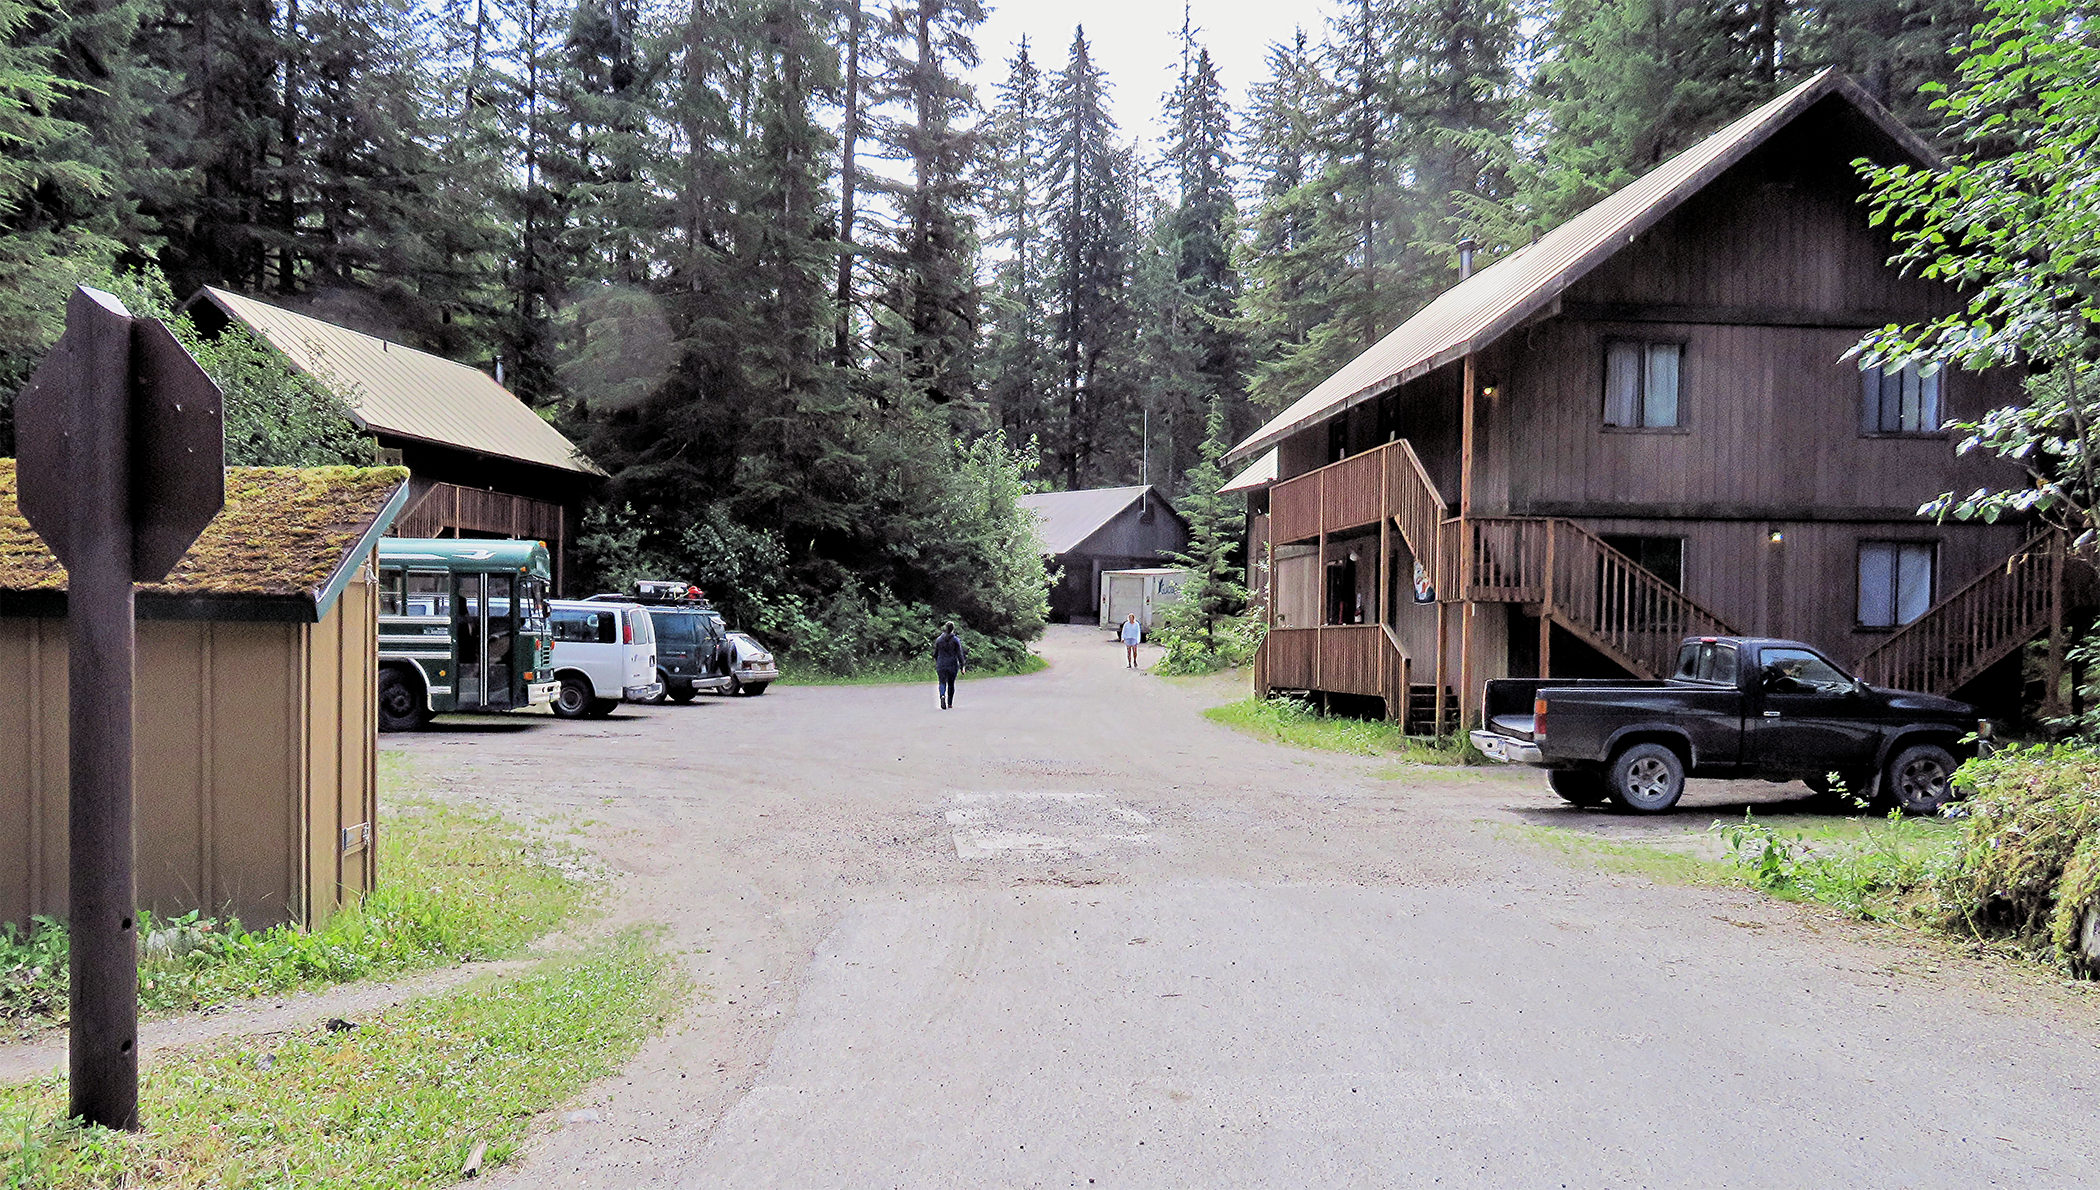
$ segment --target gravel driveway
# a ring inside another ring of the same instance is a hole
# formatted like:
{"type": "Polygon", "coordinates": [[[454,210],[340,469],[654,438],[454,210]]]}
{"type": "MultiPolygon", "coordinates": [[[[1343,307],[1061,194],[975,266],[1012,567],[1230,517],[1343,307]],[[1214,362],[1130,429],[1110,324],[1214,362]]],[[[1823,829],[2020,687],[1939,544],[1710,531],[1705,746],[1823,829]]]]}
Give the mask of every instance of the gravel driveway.
{"type": "MultiPolygon", "coordinates": [[[[622,876],[615,919],[661,922],[706,992],[621,1075],[578,1103],[495,1180],[511,1186],[862,1187],[1887,1187],[2094,1186],[2100,1137],[2100,997],[1742,892],[1684,888],[1566,866],[1497,824],[1576,821],[1527,772],[1421,770],[1382,780],[1390,765],[1268,746],[1201,719],[1199,710],[1239,695],[1228,683],[1167,681],[1124,669],[1121,649],[1093,629],[1055,628],[1042,646],[1052,668],[1028,677],[967,681],[946,713],[926,687],[777,687],[764,697],[623,710],[607,721],[469,720],[385,743],[415,753],[439,793],[532,820],[559,813],[622,876]]],[[[1697,799],[1728,807],[1741,788],[1714,787],[1697,799]]]]}

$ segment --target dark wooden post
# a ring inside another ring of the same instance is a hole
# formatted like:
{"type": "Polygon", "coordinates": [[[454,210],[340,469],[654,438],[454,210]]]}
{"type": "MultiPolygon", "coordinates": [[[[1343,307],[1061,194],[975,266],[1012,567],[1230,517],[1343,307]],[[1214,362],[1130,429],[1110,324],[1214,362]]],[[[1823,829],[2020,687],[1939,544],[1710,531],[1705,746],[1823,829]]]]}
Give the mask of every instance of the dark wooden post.
{"type": "Polygon", "coordinates": [[[2061,717],[2063,707],[2062,684],[2065,656],[2063,605],[2065,535],[2059,532],[2049,536],[2050,562],[2049,616],[2050,622],[2049,644],[2045,668],[2047,689],[2044,705],[2046,716],[2061,717]]]}
{"type": "Polygon", "coordinates": [[[1463,370],[1460,507],[1459,626],[1459,731],[1462,736],[1473,725],[1474,645],[1476,607],[1471,595],[1474,547],[1473,539],[1472,500],[1475,453],[1475,424],[1477,375],[1475,355],[1469,352],[1464,358],[1463,370]]]}
{"type": "Polygon", "coordinates": [[[163,325],[133,317],[109,294],[79,287],[69,300],[65,332],[16,403],[22,512],[67,570],[69,677],[68,861],[70,1114],[93,1125],[137,1129],[137,931],[134,870],[133,709],[135,646],[134,583],[163,578],[223,505],[223,436],[219,391],[163,325]]]}
{"type": "Polygon", "coordinates": [[[1544,584],[1539,620],[1538,677],[1544,679],[1551,678],[1551,627],[1555,593],[1557,519],[1544,522],[1546,541],[1544,584]]]}

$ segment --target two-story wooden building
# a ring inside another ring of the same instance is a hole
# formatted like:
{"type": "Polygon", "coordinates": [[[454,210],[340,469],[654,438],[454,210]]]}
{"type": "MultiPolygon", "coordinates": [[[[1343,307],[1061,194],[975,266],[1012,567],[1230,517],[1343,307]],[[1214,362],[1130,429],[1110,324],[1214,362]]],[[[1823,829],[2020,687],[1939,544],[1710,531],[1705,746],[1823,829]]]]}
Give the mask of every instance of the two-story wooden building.
{"type": "Polygon", "coordinates": [[[1742,632],[1806,639],[1876,683],[1946,691],[1966,688],[2063,614],[2061,554],[2027,548],[2030,526],[1934,523],[1916,510],[1941,492],[2021,484],[2019,471],[1981,451],[1961,456],[1942,424],[2018,399],[2018,377],[1940,371],[1928,361],[1881,374],[1848,354],[1868,329],[1941,315],[1961,300],[1951,289],[1891,268],[1888,232],[1870,226],[1856,161],[1932,163],[1931,149],[1841,74],[1826,72],[1753,111],[1545,236],[1473,273],[1233,449],[1242,462],[1276,451],[1274,479],[1251,467],[1266,555],[1270,632],[1256,671],[1260,686],[1372,697],[1422,731],[1472,713],[1488,677],[1664,675],[1684,634],[1742,632]]]}

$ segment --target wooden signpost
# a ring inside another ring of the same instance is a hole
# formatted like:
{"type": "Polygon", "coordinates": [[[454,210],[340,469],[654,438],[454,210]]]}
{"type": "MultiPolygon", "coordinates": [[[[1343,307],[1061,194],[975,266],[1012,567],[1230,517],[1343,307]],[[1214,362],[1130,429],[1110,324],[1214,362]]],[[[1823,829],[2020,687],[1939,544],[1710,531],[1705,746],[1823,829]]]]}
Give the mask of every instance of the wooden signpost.
{"type": "Polygon", "coordinates": [[[81,287],[69,299],[65,333],[15,404],[20,505],[25,516],[68,571],[70,733],[69,738],[70,1114],[89,1123],[128,1130],[137,1128],[137,963],[133,815],[134,583],[161,580],[224,505],[223,423],[220,391],[163,324],[133,316],[110,294],[81,287]]]}

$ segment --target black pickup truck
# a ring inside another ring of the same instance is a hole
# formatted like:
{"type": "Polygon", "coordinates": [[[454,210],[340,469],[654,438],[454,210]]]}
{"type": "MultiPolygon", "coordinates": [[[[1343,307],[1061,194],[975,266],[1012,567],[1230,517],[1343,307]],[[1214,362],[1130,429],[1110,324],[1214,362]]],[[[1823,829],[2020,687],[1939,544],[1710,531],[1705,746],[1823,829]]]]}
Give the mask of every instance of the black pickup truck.
{"type": "Polygon", "coordinates": [[[1975,751],[1968,738],[1988,738],[1991,730],[1968,704],[1932,695],[1870,687],[1801,642],[1763,638],[1697,637],[1682,642],[1676,674],[1663,681],[1516,679],[1487,682],[1482,729],[1470,733],[1474,745],[1493,759],[1545,768],[1552,788],[1569,802],[1586,806],[1614,802],[1636,812],[1661,813],[1678,803],[1687,776],[1804,781],[1819,792],[1833,793],[1833,773],[1846,794],[1872,801],[1887,798],[1909,813],[1933,813],[1955,795],[1951,779],[1961,757],[1975,751]]]}

